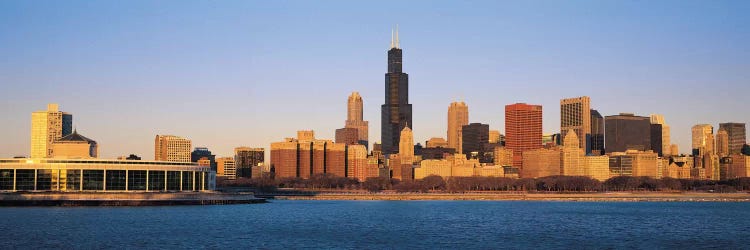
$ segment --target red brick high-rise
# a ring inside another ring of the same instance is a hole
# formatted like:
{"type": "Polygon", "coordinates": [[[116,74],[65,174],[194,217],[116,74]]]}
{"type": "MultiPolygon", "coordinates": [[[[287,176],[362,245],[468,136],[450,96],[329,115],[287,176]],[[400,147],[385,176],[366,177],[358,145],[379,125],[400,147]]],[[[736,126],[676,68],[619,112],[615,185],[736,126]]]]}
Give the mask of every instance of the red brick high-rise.
{"type": "Polygon", "coordinates": [[[542,148],[542,105],[530,105],[523,103],[518,103],[505,106],[505,130],[506,142],[505,147],[513,151],[513,166],[522,169],[522,164],[523,160],[522,153],[523,151],[542,148]]]}

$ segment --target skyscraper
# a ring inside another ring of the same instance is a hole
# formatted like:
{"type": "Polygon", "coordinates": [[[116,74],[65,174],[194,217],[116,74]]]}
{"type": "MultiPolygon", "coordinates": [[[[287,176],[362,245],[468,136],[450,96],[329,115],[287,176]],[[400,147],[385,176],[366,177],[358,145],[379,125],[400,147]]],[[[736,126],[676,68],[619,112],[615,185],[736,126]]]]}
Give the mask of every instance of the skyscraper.
{"type": "Polygon", "coordinates": [[[585,175],[584,152],[579,146],[580,141],[574,129],[569,129],[563,139],[563,145],[561,153],[562,168],[561,173],[567,176],[581,176],[585,175]]]}
{"type": "Polygon", "coordinates": [[[597,154],[604,154],[605,144],[604,146],[605,138],[604,140],[605,131],[604,124],[605,126],[604,118],[597,110],[591,109],[590,114],[591,112],[591,145],[592,153],[597,154]]]}
{"type": "Polygon", "coordinates": [[[561,127],[561,136],[565,138],[568,131],[572,129],[578,135],[579,143],[579,147],[585,149],[586,154],[591,152],[591,119],[590,98],[587,96],[563,99],[560,101],[561,117],[560,125],[561,127]]]}
{"type": "Polygon", "coordinates": [[[517,103],[505,106],[505,127],[506,131],[505,136],[506,144],[506,148],[513,150],[513,167],[522,168],[523,162],[522,151],[542,148],[542,105],[530,105],[523,103],[517,103]]]}
{"type": "Polygon", "coordinates": [[[192,145],[191,140],[171,135],[156,135],[155,140],[155,160],[158,161],[181,162],[191,162],[191,151],[192,145]]]}
{"type": "Polygon", "coordinates": [[[649,117],[637,116],[630,113],[620,113],[619,115],[607,116],[605,118],[605,148],[607,153],[616,152],[624,152],[628,150],[633,150],[644,151],[651,150],[651,126],[649,117]]]}
{"type": "Polygon", "coordinates": [[[402,164],[406,165],[407,164],[411,165],[414,160],[414,142],[412,130],[407,126],[400,132],[399,153],[399,158],[402,164]]]}
{"type": "Polygon", "coordinates": [[[489,124],[473,123],[466,125],[462,126],[462,140],[461,138],[463,152],[459,152],[469,156],[473,152],[478,152],[480,156],[487,150],[492,150],[486,146],[489,142],[489,124]]]}
{"type": "Polygon", "coordinates": [[[51,149],[52,144],[57,140],[72,133],[72,116],[71,114],[60,111],[58,104],[48,104],[47,110],[43,111],[37,111],[32,113],[31,138],[31,158],[46,158],[52,155],[51,149]]]}
{"type": "Polygon", "coordinates": [[[692,147],[693,151],[697,150],[714,152],[713,147],[713,141],[710,141],[710,138],[712,138],[713,132],[713,127],[708,124],[699,124],[692,127],[692,147]]]}
{"type": "Polygon", "coordinates": [[[195,162],[195,163],[199,162],[202,158],[204,158],[208,161],[212,171],[217,171],[217,167],[216,158],[214,154],[206,147],[196,147],[191,153],[191,162],[195,162]]]}
{"type": "Polygon", "coordinates": [[[456,152],[463,152],[462,145],[462,126],[467,125],[469,119],[468,106],[463,102],[452,102],[449,107],[448,112],[448,126],[447,130],[448,146],[450,148],[456,149],[456,152]]]}
{"type": "Polygon", "coordinates": [[[235,163],[236,167],[237,177],[241,177],[252,178],[252,168],[254,167],[261,166],[264,162],[265,150],[266,149],[262,148],[237,147],[234,149],[235,153],[235,163]]]}
{"type": "Polygon", "coordinates": [[[719,157],[725,157],[729,155],[729,138],[728,134],[725,130],[720,128],[716,135],[716,152],[719,157]]]}
{"type": "MultiPolygon", "coordinates": [[[[661,133],[660,137],[661,141],[661,150],[660,154],[667,155],[671,155],[671,149],[670,126],[666,124],[663,116],[659,114],[652,114],[650,117],[651,124],[661,124],[661,133]]],[[[652,148],[653,150],[658,152],[657,148],[652,148]]]]}
{"type": "Polygon", "coordinates": [[[728,136],[728,140],[729,154],[741,154],[742,148],[746,141],[746,128],[745,123],[737,123],[732,122],[728,123],[719,123],[719,129],[722,130],[722,129],[726,131],[728,136]]]}
{"type": "Polygon", "coordinates": [[[408,75],[402,71],[402,51],[399,47],[399,43],[398,30],[396,30],[391,42],[391,48],[388,52],[388,70],[385,76],[385,103],[381,107],[381,136],[382,150],[383,154],[391,154],[398,153],[401,130],[406,127],[407,123],[413,126],[412,117],[412,106],[409,102],[408,97],[408,75]]]}
{"type": "Polygon", "coordinates": [[[369,122],[363,120],[363,102],[362,98],[358,92],[354,92],[348,97],[347,106],[347,119],[345,122],[345,128],[353,128],[357,130],[357,139],[358,143],[364,145],[367,149],[369,142],[369,122]]]}

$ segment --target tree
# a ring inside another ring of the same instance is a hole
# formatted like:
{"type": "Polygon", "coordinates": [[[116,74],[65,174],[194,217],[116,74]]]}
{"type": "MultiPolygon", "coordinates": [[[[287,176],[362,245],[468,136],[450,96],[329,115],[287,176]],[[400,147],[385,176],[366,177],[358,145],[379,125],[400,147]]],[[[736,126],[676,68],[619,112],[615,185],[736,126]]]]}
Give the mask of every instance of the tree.
{"type": "Polygon", "coordinates": [[[435,175],[431,175],[426,177],[421,180],[421,184],[427,189],[434,191],[437,190],[441,190],[445,189],[446,183],[442,177],[440,176],[435,175]]]}

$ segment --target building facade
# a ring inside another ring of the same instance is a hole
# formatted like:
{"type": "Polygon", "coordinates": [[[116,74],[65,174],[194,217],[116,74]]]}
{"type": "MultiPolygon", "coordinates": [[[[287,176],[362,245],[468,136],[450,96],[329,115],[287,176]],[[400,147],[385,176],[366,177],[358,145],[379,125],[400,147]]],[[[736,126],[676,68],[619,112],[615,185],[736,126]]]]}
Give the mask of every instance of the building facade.
{"type": "MultiPolygon", "coordinates": [[[[663,115],[657,114],[652,114],[650,117],[651,124],[657,124],[661,125],[661,149],[660,153],[664,155],[671,155],[671,134],[670,136],[671,131],[670,127],[665,121],[663,115]]],[[[656,151],[653,147],[652,149],[656,151]]]]}
{"type": "Polygon", "coordinates": [[[742,148],[746,143],[746,127],[744,123],[729,122],[731,123],[719,123],[719,130],[723,130],[727,132],[728,142],[729,154],[741,154],[742,148]]]}
{"type": "Polygon", "coordinates": [[[624,152],[628,150],[636,150],[640,151],[651,150],[651,125],[649,117],[636,116],[629,113],[620,113],[619,115],[607,116],[605,118],[605,148],[606,152],[624,152]]]}
{"type": "Polygon", "coordinates": [[[175,162],[124,160],[90,159],[59,159],[25,158],[23,159],[0,159],[0,190],[7,191],[48,191],[71,192],[121,192],[128,191],[151,192],[197,191],[212,190],[214,185],[209,167],[202,167],[190,162],[175,162]]]}
{"type": "Polygon", "coordinates": [[[217,171],[216,175],[219,177],[224,177],[228,179],[232,180],[236,179],[237,175],[237,168],[235,158],[231,157],[218,157],[217,159],[216,157],[217,167],[217,171]]]}
{"type": "Polygon", "coordinates": [[[605,126],[604,128],[605,123],[603,117],[597,110],[591,109],[590,114],[591,112],[591,153],[595,155],[601,155],[605,153],[605,138],[604,140],[605,132],[605,126]]]}
{"type": "Polygon", "coordinates": [[[471,153],[476,152],[482,155],[487,149],[486,145],[489,144],[489,124],[473,123],[463,126],[460,132],[462,138],[461,141],[462,145],[461,148],[463,149],[462,153],[468,155],[473,154],[471,153]]]}
{"type": "Polygon", "coordinates": [[[448,147],[451,148],[456,149],[457,152],[463,152],[462,145],[463,147],[462,140],[463,139],[462,132],[463,126],[468,125],[469,115],[468,106],[463,102],[452,102],[448,109],[448,120],[447,129],[448,147]]]}
{"type": "Polygon", "coordinates": [[[564,139],[567,133],[567,132],[571,130],[575,132],[579,141],[579,147],[584,149],[586,153],[591,153],[591,119],[590,98],[587,96],[580,97],[563,99],[560,101],[561,119],[560,121],[561,135],[564,139]]]}
{"type": "Polygon", "coordinates": [[[362,98],[358,92],[354,92],[348,97],[347,106],[347,119],[345,122],[345,128],[352,128],[357,131],[357,135],[356,140],[358,144],[365,145],[366,149],[369,145],[369,122],[364,120],[363,119],[363,102],[362,98]]]}
{"type": "Polygon", "coordinates": [[[385,102],[381,107],[381,133],[382,153],[386,155],[391,154],[399,153],[400,131],[409,124],[413,127],[412,116],[412,106],[409,102],[408,95],[408,75],[402,71],[402,51],[399,47],[398,34],[397,30],[391,42],[391,47],[388,53],[388,70],[385,76],[385,102]]]}
{"type": "Polygon", "coordinates": [[[48,104],[47,110],[33,112],[31,122],[31,149],[30,153],[32,158],[44,158],[51,157],[52,153],[52,144],[57,140],[72,133],[72,114],[67,113],[60,111],[58,104],[48,104]]]}
{"type": "Polygon", "coordinates": [[[265,148],[236,147],[234,150],[235,155],[236,175],[237,177],[248,178],[252,178],[252,168],[258,166],[263,166],[264,162],[265,152],[265,148]]]}
{"type": "Polygon", "coordinates": [[[191,140],[171,135],[156,135],[155,140],[155,161],[182,162],[191,162],[191,153],[192,145],[191,140]]]}
{"type": "Polygon", "coordinates": [[[79,134],[74,129],[74,132],[55,141],[52,145],[52,158],[86,159],[94,158],[98,158],[98,144],[93,140],[79,134]]]}
{"type": "Polygon", "coordinates": [[[523,158],[522,154],[524,151],[542,148],[542,106],[538,105],[530,105],[523,103],[517,103],[510,105],[506,105],[505,110],[505,147],[513,151],[513,167],[523,170],[523,158]]]}

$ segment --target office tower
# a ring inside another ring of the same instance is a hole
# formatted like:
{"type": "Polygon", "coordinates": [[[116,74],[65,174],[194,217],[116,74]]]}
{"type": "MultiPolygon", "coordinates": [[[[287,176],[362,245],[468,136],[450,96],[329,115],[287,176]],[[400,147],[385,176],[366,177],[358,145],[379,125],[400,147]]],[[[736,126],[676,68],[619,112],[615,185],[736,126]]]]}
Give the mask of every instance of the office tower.
{"type": "Polygon", "coordinates": [[[449,107],[448,112],[448,124],[447,133],[448,143],[448,147],[456,149],[456,152],[464,152],[462,148],[462,127],[468,124],[469,114],[468,110],[468,106],[463,102],[452,102],[449,107]]]}
{"type": "Polygon", "coordinates": [[[200,159],[205,158],[210,162],[209,167],[210,165],[212,171],[217,171],[216,157],[215,156],[208,148],[204,147],[196,147],[191,153],[191,162],[198,162],[200,159]]]}
{"type": "Polygon", "coordinates": [[[356,178],[360,181],[365,181],[369,177],[378,177],[376,176],[369,176],[367,169],[367,149],[362,145],[349,145],[347,151],[347,160],[348,166],[346,167],[347,175],[345,175],[352,178],[356,178]]]}
{"type": "MultiPolygon", "coordinates": [[[[671,142],[670,127],[665,121],[663,116],[659,114],[652,114],[650,117],[651,124],[661,124],[661,146],[662,146],[660,154],[667,155],[671,155],[671,142]]],[[[652,148],[653,150],[658,152],[657,148],[652,148]]]]}
{"type": "Polygon", "coordinates": [[[411,165],[414,160],[414,143],[412,130],[407,125],[401,132],[400,136],[399,149],[399,158],[402,164],[407,164],[411,165]]]}
{"type": "Polygon", "coordinates": [[[692,127],[692,150],[694,151],[694,155],[696,155],[696,150],[700,152],[704,152],[709,151],[713,152],[713,143],[709,137],[713,135],[713,127],[708,124],[699,124],[692,127]]]}
{"type": "Polygon", "coordinates": [[[217,167],[217,176],[226,178],[232,180],[236,179],[237,175],[236,168],[236,162],[234,158],[232,157],[218,157],[217,159],[216,157],[217,167]]]}
{"type": "Polygon", "coordinates": [[[46,158],[52,156],[51,146],[54,141],[72,133],[72,114],[67,113],[60,111],[58,104],[48,104],[46,111],[37,111],[32,113],[31,135],[31,158],[46,158]]]}
{"type": "Polygon", "coordinates": [[[501,135],[499,131],[497,130],[490,130],[489,133],[489,143],[493,144],[497,143],[501,143],[501,135]]]}
{"type": "Polygon", "coordinates": [[[563,99],[560,101],[561,117],[560,123],[561,129],[561,135],[564,139],[569,130],[573,130],[576,134],[579,141],[579,147],[584,149],[586,153],[591,153],[591,119],[590,98],[587,96],[563,99]]]}
{"type": "Polygon", "coordinates": [[[274,172],[276,178],[301,178],[306,179],[318,174],[329,174],[341,177],[351,177],[352,172],[356,170],[357,158],[349,158],[351,154],[361,155],[361,151],[367,152],[363,145],[348,145],[341,143],[335,143],[330,140],[325,140],[315,139],[313,134],[308,131],[303,131],[303,133],[297,133],[307,139],[303,141],[298,138],[286,138],[284,141],[271,143],[270,154],[271,157],[269,171],[274,172]],[[355,153],[350,150],[360,150],[355,153]]]}
{"type": "Polygon", "coordinates": [[[616,152],[611,154],[609,160],[610,175],[613,177],[618,176],[645,176],[654,178],[658,178],[659,169],[658,168],[659,164],[658,155],[652,151],[642,151],[630,150],[626,152],[616,152]]]}
{"type": "Polygon", "coordinates": [[[652,124],[654,123],[650,124],[650,137],[651,143],[650,148],[658,154],[659,156],[663,156],[663,148],[662,144],[663,142],[662,138],[663,134],[663,129],[662,124],[652,124]]]}
{"type": "Polygon", "coordinates": [[[426,141],[426,148],[447,148],[448,146],[448,144],[446,140],[442,138],[437,137],[433,137],[426,141]]]}
{"type": "Polygon", "coordinates": [[[73,133],[56,140],[52,143],[51,150],[52,154],[51,157],[54,158],[79,159],[96,158],[98,157],[98,147],[97,142],[79,134],[74,129],[73,133]]]}
{"type": "Polygon", "coordinates": [[[350,128],[344,127],[346,128],[336,129],[335,134],[335,141],[336,143],[340,143],[348,145],[351,145],[360,144],[360,139],[359,130],[355,128],[350,128]]]}
{"type": "Polygon", "coordinates": [[[583,149],[579,146],[580,141],[574,129],[570,128],[565,134],[564,140],[561,153],[561,157],[562,163],[560,164],[561,168],[561,174],[568,176],[581,176],[585,175],[585,166],[584,159],[585,153],[583,149]]]}
{"type": "Polygon", "coordinates": [[[609,156],[605,155],[599,156],[585,156],[584,159],[585,169],[584,171],[586,176],[596,179],[603,182],[610,178],[609,163],[609,156]]]}
{"type": "Polygon", "coordinates": [[[235,161],[237,173],[237,177],[252,178],[252,168],[258,166],[262,166],[264,162],[265,150],[264,148],[237,147],[236,147],[234,150],[235,154],[235,161]]]}
{"type": "Polygon", "coordinates": [[[272,142],[270,148],[270,161],[271,171],[275,173],[275,178],[293,178],[301,176],[301,169],[299,168],[300,160],[299,154],[300,146],[297,140],[288,140],[281,142],[272,142]]]}
{"type": "Polygon", "coordinates": [[[517,103],[505,106],[505,118],[506,140],[505,144],[506,148],[513,150],[513,166],[523,170],[523,160],[522,151],[542,148],[542,106],[538,105],[530,105],[523,103],[517,103]]]}
{"type": "Polygon", "coordinates": [[[525,150],[522,157],[523,167],[520,171],[520,177],[525,178],[537,178],[541,177],[561,175],[561,152],[559,148],[548,149],[540,148],[539,149],[525,150]]]}
{"type": "Polygon", "coordinates": [[[635,150],[642,151],[651,150],[651,141],[650,137],[651,133],[649,117],[635,116],[634,114],[626,113],[620,113],[619,115],[607,116],[605,118],[605,148],[606,152],[624,152],[628,150],[635,150]]]}
{"type": "Polygon", "coordinates": [[[369,144],[369,122],[363,120],[363,102],[362,98],[358,92],[354,92],[348,97],[347,106],[347,119],[345,122],[345,128],[351,128],[356,129],[357,133],[357,143],[364,145],[367,148],[369,144]]]}
{"type": "Polygon", "coordinates": [[[605,130],[604,126],[605,124],[603,116],[596,110],[591,109],[590,114],[591,112],[591,148],[592,154],[596,155],[600,155],[605,153],[605,146],[604,141],[605,130]]]}
{"type": "Polygon", "coordinates": [[[192,147],[191,140],[171,135],[156,135],[155,140],[155,161],[182,162],[191,162],[191,149],[192,147]]]}
{"type": "Polygon", "coordinates": [[[720,128],[716,135],[716,152],[719,157],[725,157],[729,155],[730,154],[729,147],[729,138],[728,134],[726,130],[720,128]]]}
{"type": "Polygon", "coordinates": [[[476,153],[481,154],[485,152],[486,146],[489,142],[489,124],[474,123],[462,126],[460,134],[462,135],[460,140],[462,144],[461,148],[463,149],[463,154],[469,155],[473,152],[478,152],[476,153]]]}
{"type": "Polygon", "coordinates": [[[746,128],[745,123],[737,123],[731,122],[733,123],[720,123],[718,128],[726,131],[729,138],[728,145],[729,143],[729,154],[741,154],[742,149],[746,142],[746,128]]]}
{"type": "Polygon", "coordinates": [[[385,103],[381,107],[381,135],[382,151],[384,155],[398,153],[400,138],[400,131],[405,128],[407,123],[413,127],[412,116],[412,106],[409,102],[408,95],[408,75],[402,71],[402,51],[399,47],[398,31],[396,30],[391,42],[391,48],[388,52],[388,71],[385,75],[385,103]]]}

